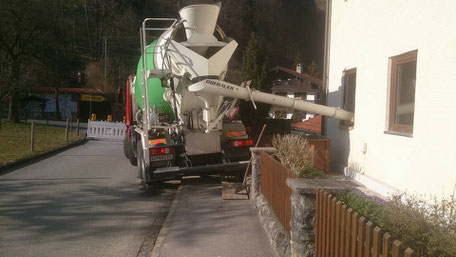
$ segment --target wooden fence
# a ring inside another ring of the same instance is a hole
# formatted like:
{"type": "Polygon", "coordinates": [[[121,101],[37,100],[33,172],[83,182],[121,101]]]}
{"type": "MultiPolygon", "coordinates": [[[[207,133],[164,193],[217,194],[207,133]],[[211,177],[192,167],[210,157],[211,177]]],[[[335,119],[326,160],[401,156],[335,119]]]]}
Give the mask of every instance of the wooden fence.
{"type": "Polygon", "coordinates": [[[315,151],[314,166],[316,168],[323,171],[329,172],[330,170],[330,143],[331,143],[330,139],[324,138],[318,138],[308,137],[308,138],[310,145],[314,146],[315,151]]]}
{"type": "Polygon", "coordinates": [[[405,249],[401,242],[397,240],[393,240],[390,234],[382,232],[379,227],[374,227],[372,223],[354,211],[323,190],[318,189],[316,197],[316,214],[315,253],[315,257],[408,257],[415,256],[411,248],[405,249]]]}
{"type": "Polygon", "coordinates": [[[261,191],[271,206],[279,220],[287,232],[290,233],[291,207],[290,199],[291,195],[291,189],[287,186],[286,181],[287,178],[294,178],[294,176],[287,171],[280,163],[267,153],[263,152],[261,154],[261,191]]]}

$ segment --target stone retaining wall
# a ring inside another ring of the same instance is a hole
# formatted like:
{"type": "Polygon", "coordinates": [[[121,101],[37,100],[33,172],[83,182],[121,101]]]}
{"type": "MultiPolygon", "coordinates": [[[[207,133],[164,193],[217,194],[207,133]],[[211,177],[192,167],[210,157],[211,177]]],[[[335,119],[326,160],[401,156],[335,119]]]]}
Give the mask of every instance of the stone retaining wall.
{"type": "Polygon", "coordinates": [[[315,207],[316,189],[320,188],[332,194],[336,194],[344,192],[349,187],[353,188],[358,185],[340,176],[327,179],[287,179],[287,184],[292,191],[291,201],[292,211],[290,236],[284,229],[267,200],[261,192],[261,150],[272,154],[276,148],[251,148],[252,156],[252,173],[250,197],[256,209],[261,222],[267,234],[272,247],[276,254],[281,257],[287,257],[291,256],[295,257],[309,257],[314,256],[315,219],[316,213],[315,207]]]}
{"type": "Polygon", "coordinates": [[[269,239],[272,247],[277,256],[283,257],[287,257],[291,256],[291,252],[290,237],[280,222],[266,199],[261,192],[261,150],[270,153],[275,152],[275,148],[251,148],[252,156],[252,176],[251,183],[250,198],[257,210],[257,213],[269,239]]]}

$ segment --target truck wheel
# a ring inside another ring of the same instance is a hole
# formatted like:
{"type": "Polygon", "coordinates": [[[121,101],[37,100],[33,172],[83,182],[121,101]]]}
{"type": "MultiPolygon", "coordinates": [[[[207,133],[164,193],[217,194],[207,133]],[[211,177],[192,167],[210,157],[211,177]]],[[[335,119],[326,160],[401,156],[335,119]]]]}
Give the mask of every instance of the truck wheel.
{"type": "Polygon", "coordinates": [[[126,158],[130,159],[129,151],[128,140],[128,135],[126,134],[124,139],[123,142],[123,147],[124,153],[126,157],[126,158]]]}
{"type": "Polygon", "coordinates": [[[137,149],[136,153],[137,157],[138,175],[139,178],[143,180],[144,183],[146,180],[146,165],[143,156],[142,146],[141,141],[137,141],[139,142],[136,142],[137,149]]]}
{"type": "Polygon", "coordinates": [[[148,183],[144,183],[143,181],[143,187],[145,191],[149,191],[153,189],[154,187],[154,183],[150,182],[148,183]]]}
{"type": "Polygon", "coordinates": [[[130,162],[131,165],[136,166],[137,166],[137,157],[135,153],[136,147],[136,140],[135,133],[132,128],[130,132],[130,143],[127,144],[127,149],[130,162]]]}

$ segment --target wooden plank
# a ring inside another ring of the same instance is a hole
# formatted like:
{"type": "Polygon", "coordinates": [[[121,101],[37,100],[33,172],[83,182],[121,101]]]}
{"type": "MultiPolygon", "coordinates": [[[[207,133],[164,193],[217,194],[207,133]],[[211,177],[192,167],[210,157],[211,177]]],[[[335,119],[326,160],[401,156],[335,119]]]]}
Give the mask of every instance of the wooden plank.
{"type": "Polygon", "coordinates": [[[381,230],[379,227],[375,227],[373,233],[373,238],[372,253],[372,257],[380,257],[381,245],[381,240],[382,236],[381,234],[381,230]]]}
{"type": "Polygon", "coordinates": [[[331,211],[330,216],[331,214],[330,225],[330,257],[334,257],[335,255],[335,247],[334,249],[335,241],[335,225],[336,207],[336,202],[337,202],[336,198],[331,196],[331,203],[330,201],[331,207],[331,211]]]}
{"type": "Polygon", "coordinates": [[[415,256],[414,253],[414,252],[411,248],[407,248],[405,251],[405,257],[411,257],[415,256]]]}
{"type": "Polygon", "coordinates": [[[326,237],[327,225],[326,221],[327,221],[326,217],[328,216],[327,204],[327,193],[325,192],[323,192],[323,196],[322,201],[323,210],[322,225],[323,223],[322,230],[322,238],[321,243],[322,241],[321,248],[321,253],[323,257],[326,257],[326,237]]]}
{"type": "Polygon", "coordinates": [[[321,217],[323,217],[324,213],[323,197],[323,193],[321,189],[320,191],[320,201],[319,199],[320,204],[319,206],[320,212],[318,213],[320,213],[319,230],[318,241],[319,239],[318,249],[316,249],[316,252],[318,252],[318,257],[322,257],[322,241],[323,225],[323,221],[321,217]]]}
{"type": "MultiPolygon", "coordinates": [[[[351,251],[351,257],[357,257],[357,236],[358,218],[358,214],[356,211],[352,216],[352,220],[351,237],[351,247],[350,245],[351,251]]],[[[363,256],[358,256],[361,257],[363,256]]]]}
{"type": "Polygon", "coordinates": [[[382,257],[388,257],[392,256],[390,254],[391,235],[389,233],[385,233],[383,236],[382,243],[382,257]]]}
{"type": "Polygon", "coordinates": [[[321,256],[319,254],[319,236],[320,226],[319,222],[320,218],[320,214],[319,214],[321,210],[320,207],[320,188],[317,188],[316,193],[316,216],[315,225],[315,229],[314,234],[315,232],[315,256],[317,257],[321,256]]]}
{"type": "Polygon", "coordinates": [[[320,210],[321,208],[320,215],[320,219],[319,244],[319,257],[323,257],[323,250],[324,246],[323,244],[324,226],[324,220],[325,214],[324,209],[325,211],[324,198],[324,193],[322,189],[320,192],[320,210]]]}
{"type": "Polygon", "coordinates": [[[349,257],[351,250],[350,252],[351,234],[351,223],[353,211],[350,207],[347,211],[345,219],[346,228],[345,235],[345,246],[344,257],[349,257]]]}
{"type": "Polygon", "coordinates": [[[325,253],[324,257],[329,256],[330,252],[330,232],[332,228],[331,227],[331,197],[328,193],[326,196],[326,222],[325,241],[325,253]]]}
{"type": "Polygon", "coordinates": [[[394,240],[392,250],[392,257],[399,257],[400,253],[400,251],[402,243],[400,241],[396,240],[394,240]]]}
{"type": "Polygon", "coordinates": [[[341,222],[341,207],[342,203],[339,201],[337,201],[336,206],[335,226],[335,231],[334,250],[334,256],[337,257],[341,257],[339,253],[340,245],[340,238],[341,228],[340,230],[341,222]]]}
{"type": "Polygon", "coordinates": [[[345,256],[344,255],[345,246],[346,222],[345,223],[347,212],[347,206],[344,204],[341,208],[341,220],[340,229],[341,227],[340,234],[340,239],[339,256],[341,257],[345,256]]]}
{"type": "Polygon", "coordinates": [[[372,239],[373,227],[373,223],[370,221],[369,220],[366,224],[365,235],[365,246],[364,257],[371,257],[372,255],[372,239]]]}
{"type": "Polygon", "coordinates": [[[362,216],[358,221],[358,254],[356,254],[360,257],[363,257],[364,251],[364,243],[365,237],[364,239],[365,231],[366,218],[362,216]]]}

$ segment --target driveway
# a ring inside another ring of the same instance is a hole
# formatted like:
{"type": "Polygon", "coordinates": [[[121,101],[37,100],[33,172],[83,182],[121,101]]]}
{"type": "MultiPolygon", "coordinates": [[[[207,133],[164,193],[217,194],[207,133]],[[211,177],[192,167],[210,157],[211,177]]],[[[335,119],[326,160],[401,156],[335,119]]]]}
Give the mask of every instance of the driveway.
{"type": "Polygon", "coordinates": [[[0,176],[0,257],[21,256],[148,256],[174,195],[177,185],[171,182],[163,185],[150,192],[144,192],[139,183],[136,170],[123,155],[122,142],[99,141],[91,140],[86,143],[48,158],[20,168],[0,176]]]}

